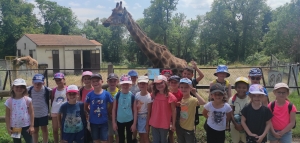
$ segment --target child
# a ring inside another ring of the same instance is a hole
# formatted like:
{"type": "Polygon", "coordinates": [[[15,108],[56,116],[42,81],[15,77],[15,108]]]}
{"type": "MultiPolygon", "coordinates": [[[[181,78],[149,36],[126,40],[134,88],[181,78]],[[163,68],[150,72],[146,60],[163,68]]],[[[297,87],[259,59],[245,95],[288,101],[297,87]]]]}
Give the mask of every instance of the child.
{"type": "Polygon", "coordinates": [[[110,104],[114,101],[113,100],[110,94],[106,91],[102,89],[103,79],[102,81],[102,76],[99,74],[93,74],[91,77],[92,86],[95,87],[93,91],[88,93],[86,99],[84,106],[85,113],[89,116],[89,119],[90,125],[93,141],[95,143],[100,143],[101,140],[102,142],[103,143],[107,143],[108,137],[108,111],[111,110],[106,107],[112,107],[106,104],[110,104]]]}
{"type": "Polygon", "coordinates": [[[232,109],[228,103],[226,103],[226,99],[225,94],[226,94],[225,87],[219,83],[216,83],[211,86],[210,90],[210,94],[213,100],[204,105],[203,114],[203,116],[207,118],[207,123],[205,123],[205,127],[207,136],[207,143],[224,143],[225,139],[225,132],[226,126],[229,120],[230,120],[231,114],[232,109]]]}
{"type": "Polygon", "coordinates": [[[128,74],[131,78],[132,84],[130,88],[130,93],[131,91],[134,96],[137,92],[139,92],[140,91],[136,82],[138,77],[138,73],[134,70],[132,70],[128,72],[128,74]]]}
{"type": "Polygon", "coordinates": [[[161,75],[164,75],[168,80],[172,75],[172,71],[170,70],[162,70],[161,75]]]}
{"type": "MultiPolygon", "coordinates": [[[[213,74],[218,78],[214,80],[210,83],[210,87],[214,84],[219,83],[223,86],[227,87],[226,88],[226,92],[227,94],[225,96],[227,101],[231,96],[231,85],[228,80],[224,79],[227,78],[230,76],[230,72],[229,74],[228,69],[226,65],[218,65],[216,72],[213,74]]],[[[209,99],[210,101],[210,98],[209,99]]]]}
{"type": "Polygon", "coordinates": [[[176,128],[177,139],[178,143],[194,143],[196,142],[195,138],[194,127],[194,123],[195,117],[194,115],[196,111],[196,106],[203,105],[205,104],[205,100],[201,97],[199,95],[196,91],[196,89],[192,87],[192,81],[187,78],[183,78],[180,80],[180,84],[179,87],[183,94],[183,97],[180,103],[181,110],[180,113],[180,123],[179,127],[176,128]],[[190,95],[190,91],[191,92],[195,95],[196,95],[196,98],[190,95]],[[188,116],[191,115],[193,116],[188,116]]]}
{"type": "Polygon", "coordinates": [[[177,101],[175,96],[171,93],[169,91],[167,83],[167,79],[164,75],[159,75],[154,79],[154,83],[152,97],[153,100],[150,119],[149,121],[149,125],[151,125],[151,129],[153,138],[153,143],[159,143],[159,142],[163,143],[167,143],[167,137],[169,130],[175,131],[176,129],[175,125],[176,117],[176,109],[175,105],[177,101]],[[172,122],[171,126],[170,128],[170,121],[172,122]],[[171,120],[172,117],[172,121],[171,120]]]}
{"type": "Polygon", "coordinates": [[[60,107],[58,115],[58,123],[61,129],[61,142],[65,142],[72,143],[74,142],[79,143],[84,143],[84,129],[86,126],[86,118],[84,112],[84,106],[82,102],[77,102],[78,94],[78,87],[75,85],[69,85],[66,90],[67,94],[68,102],[65,103],[60,107]]]}
{"type": "Polygon", "coordinates": [[[133,143],[132,134],[136,129],[137,117],[137,112],[136,108],[135,99],[134,95],[129,91],[132,83],[131,79],[129,75],[122,75],[120,79],[121,91],[114,96],[113,108],[112,112],[112,116],[113,130],[118,131],[119,139],[119,143],[125,143],[125,136],[124,131],[126,128],[126,137],[127,143],[133,143]]]}
{"type": "Polygon", "coordinates": [[[270,143],[280,143],[278,142],[285,143],[291,143],[292,141],[292,133],[291,129],[295,126],[295,116],[297,111],[296,107],[286,98],[289,96],[289,88],[287,84],[283,83],[277,83],[274,87],[274,88],[273,92],[276,97],[276,100],[272,102],[268,105],[269,109],[273,112],[273,116],[271,120],[272,124],[271,128],[268,134],[268,140],[270,140],[270,143]]]}
{"type": "MultiPolygon", "coordinates": [[[[108,88],[106,90],[111,94],[112,98],[119,92],[118,86],[117,88],[119,78],[118,77],[115,73],[110,73],[108,76],[107,80],[108,86],[108,88]]],[[[113,130],[112,121],[112,110],[109,111],[108,128],[109,130],[108,135],[109,133],[108,141],[109,143],[113,143],[114,138],[114,134],[116,138],[116,142],[118,143],[119,141],[118,133],[117,132],[113,130]]],[[[113,107],[109,108],[112,109],[112,108],[113,107]]]]}
{"type": "MultiPolygon", "coordinates": [[[[252,68],[249,72],[248,78],[249,78],[251,82],[251,86],[253,84],[260,84],[260,80],[262,79],[262,71],[258,68],[252,68]]],[[[268,90],[267,92],[266,88],[263,87],[264,92],[266,96],[264,96],[262,101],[264,106],[268,106],[269,101],[268,94],[268,90]]]]}
{"type": "MultiPolygon", "coordinates": [[[[10,93],[11,97],[7,99],[5,103],[6,109],[5,119],[6,123],[6,127],[9,135],[14,134],[17,129],[21,129],[20,133],[23,137],[26,143],[32,143],[32,136],[31,136],[34,132],[34,115],[33,111],[32,100],[27,95],[26,83],[24,79],[15,79],[12,85],[12,88],[10,93]]],[[[21,139],[20,137],[18,138],[13,138],[13,142],[16,143],[21,143],[21,139]]]]}
{"type": "Polygon", "coordinates": [[[51,89],[47,87],[44,86],[44,76],[41,74],[35,74],[32,80],[33,86],[31,86],[27,88],[29,96],[30,97],[32,98],[32,102],[34,113],[34,131],[35,131],[33,135],[33,143],[38,143],[39,131],[39,126],[40,128],[41,126],[43,143],[48,143],[48,129],[47,127],[48,123],[49,103],[49,96],[51,89]]]}
{"type": "MultiPolygon", "coordinates": [[[[204,76],[204,75],[201,70],[197,67],[197,63],[195,61],[191,61],[192,67],[187,67],[183,70],[182,74],[182,78],[187,78],[191,80],[192,82],[192,84],[193,88],[197,88],[196,87],[199,82],[204,76]],[[198,74],[200,76],[195,79],[194,77],[193,79],[194,74],[193,73],[195,69],[198,74]]],[[[195,128],[196,130],[196,125],[200,124],[199,123],[199,115],[198,111],[200,107],[201,106],[197,106],[196,108],[195,119],[195,128]]],[[[195,97],[197,97],[192,93],[190,94],[195,97]]]]}
{"type": "Polygon", "coordinates": [[[228,102],[231,106],[233,113],[232,111],[231,117],[231,121],[232,123],[230,127],[231,138],[233,143],[238,143],[241,141],[244,143],[246,143],[246,135],[241,124],[241,111],[249,102],[249,96],[246,95],[247,92],[249,88],[249,82],[247,78],[245,77],[238,77],[235,82],[235,89],[237,93],[230,98],[228,102]]]}
{"type": "MultiPolygon", "coordinates": [[[[86,71],[82,73],[82,77],[81,80],[82,86],[79,90],[79,96],[78,101],[82,101],[84,103],[86,99],[87,94],[95,89],[93,87],[91,84],[91,80],[92,72],[90,71],[86,71]]],[[[84,138],[84,142],[87,143],[92,142],[92,139],[89,127],[90,127],[89,123],[87,123],[88,125],[84,127],[85,129],[84,134],[85,132],[84,138]]]]}
{"type": "Polygon", "coordinates": [[[57,143],[59,142],[59,135],[58,137],[59,127],[58,120],[60,120],[58,117],[59,110],[62,104],[66,103],[67,102],[66,91],[65,83],[64,74],[62,73],[56,73],[54,76],[53,80],[55,80],[55,82],[57,85],[57,87],[53,88],[52,92],[51,101],[52,105],[51,109],[52,125],[54,142],[57,143]]]}
{"type": "Polygon", "coordinates": [[[138,78],[138,84],[139,88],[141,91],[136,94],[135,98],[138,115],[137,116],[137,130],[139,133],[140,138],[140,142],[146,143],[150,143],[149,138],[149,122],[151,110],[152,100],[150,94],[147,90],[149,80],[147,76],[141,76],[139,77],[138,78]]]}
{"type": "MultiPolygon", "coordinates": [[[[179,85],[180,77],[176,75],[172,75],[174,76],[170,76],[168,80],[169,84],[167,85],[169,85],[169,89],[171,93],[175,96],[177,100],[176,107],[176,121],[175,126],[177,127],[179,123],[180,113],[180,102],[183,96],[182,92],[179,89],[179,85]]],[[[171,130],[169,130],[169,143],[174,143],[174,132],[171,130]]]]}
{"type": "Polygon", "coordinates": [[[247,143],[256,143],[256,142],[260,143],[264,143],[268,142],[266,136],[271,126],[271,120],[272,116],[273,116],[271,112],[267,107],[262,105],[262,101],[265,94],[261,85],[257,84],[254,84],[250,86],[249,91],[249,95],[248,95],[251,99],[250,103],[243,108],[241,112],[242,116],[241,123],[246,133],[247,133],[246,140],[247,143]]]}

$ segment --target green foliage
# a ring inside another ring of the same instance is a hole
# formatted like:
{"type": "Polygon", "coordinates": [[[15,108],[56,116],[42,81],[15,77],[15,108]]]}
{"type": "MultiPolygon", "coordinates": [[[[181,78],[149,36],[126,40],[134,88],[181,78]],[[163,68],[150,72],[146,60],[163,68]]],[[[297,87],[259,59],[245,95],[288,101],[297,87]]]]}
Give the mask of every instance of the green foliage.
{"type": "Polygon", "coordinates": [[[246,64],[255,66],[257,65],[264,66],[268,65],[270,61],[270,57],[265,55],[263,52],[258,53],[257,51],[255,54],[248,56],[245,62],[246,64]]]}

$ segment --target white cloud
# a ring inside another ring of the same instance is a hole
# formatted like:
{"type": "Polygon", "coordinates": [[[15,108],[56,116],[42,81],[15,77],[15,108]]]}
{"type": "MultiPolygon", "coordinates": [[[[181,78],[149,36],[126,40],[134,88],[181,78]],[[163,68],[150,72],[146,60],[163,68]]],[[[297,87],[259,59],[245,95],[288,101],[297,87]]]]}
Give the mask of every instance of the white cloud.
{"type": "Polygon", "coordinates": [[[89,8],[71,8],[72,10],[80,21],[83,22],[84,22],[89,19],[90,20],[92,20],[98,17],[100,18],[109,17],[111,13],[110,12],[112,11],[108,11],[101,9],[96,9],[98,8],[93,9],[89,8]]]}
{"type": "Polygon", "coordinates": [[[142,7],[139,3],[135,3],[133,9],[137,9],[142,7]]]}
{"type": "Polygon", "coordinates": [[[285,5],[283,4],[288,3],[291,1],[289,0],[267,0],[267,4],[273,9],[275,9],[280,6],[285,5]]]}
{"type": "Polygon", "coordinates": [[[78,3],[71,2],[67,4],[70,5],[72,7],[77,7],[81,5],[78,3]]]}
{"type": "Polygon", "coordinates": [[[105,7],[101,5],[97,5],[96,7],[100,9],[105,8],[105,7]]]}

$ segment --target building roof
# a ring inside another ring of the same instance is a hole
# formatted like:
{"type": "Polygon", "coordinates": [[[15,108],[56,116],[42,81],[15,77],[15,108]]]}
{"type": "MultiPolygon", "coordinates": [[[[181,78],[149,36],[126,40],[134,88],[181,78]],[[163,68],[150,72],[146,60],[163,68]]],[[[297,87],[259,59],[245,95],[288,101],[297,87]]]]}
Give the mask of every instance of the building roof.
{"type": "Polygon", "coordinates": [[[59,35],[41,34],[25,34],[26,38],[27,37],[38,46],[101,46],[102,44],[94,40],[89,40],[79,35],[59,35]]]}

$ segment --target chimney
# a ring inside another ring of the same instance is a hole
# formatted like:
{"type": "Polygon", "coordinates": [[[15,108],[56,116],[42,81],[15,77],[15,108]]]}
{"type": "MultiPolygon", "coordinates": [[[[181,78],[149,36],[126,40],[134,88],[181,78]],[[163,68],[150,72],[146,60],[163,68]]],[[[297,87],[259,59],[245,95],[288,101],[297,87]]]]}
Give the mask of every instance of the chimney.
{"type": "Polygon", "coordinates": [[[86,38],[86,34],[82,34],[82,37],[85,38],[86,38]]]}

